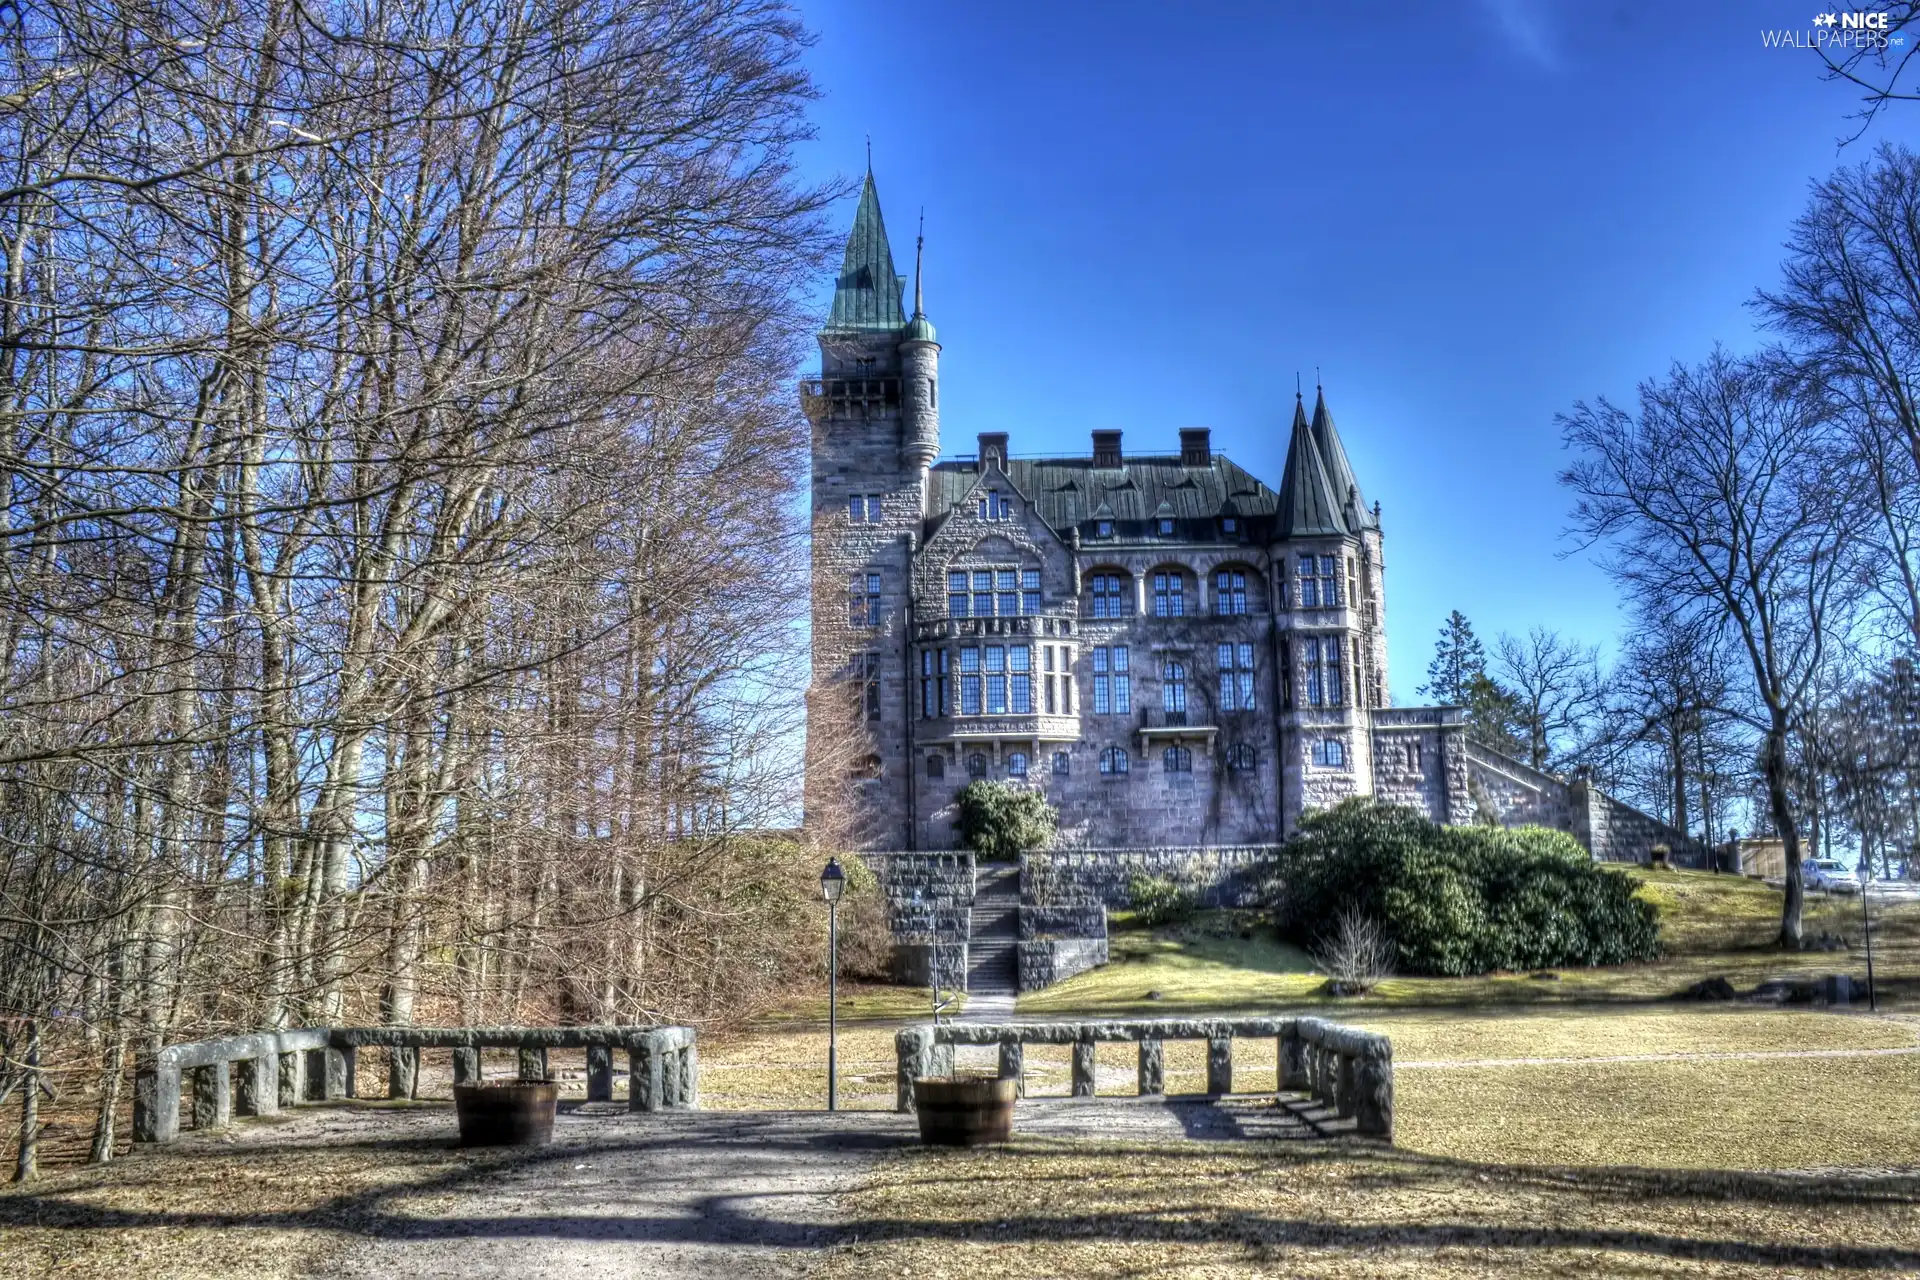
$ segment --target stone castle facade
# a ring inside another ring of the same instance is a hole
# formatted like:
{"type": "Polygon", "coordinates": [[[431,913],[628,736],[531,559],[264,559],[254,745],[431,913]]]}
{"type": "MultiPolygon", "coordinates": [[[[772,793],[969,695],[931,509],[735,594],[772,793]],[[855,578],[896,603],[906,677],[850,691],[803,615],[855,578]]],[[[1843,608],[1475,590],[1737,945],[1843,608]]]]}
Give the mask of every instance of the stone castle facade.
{"type": "MultiPolygon", "coordinates": [[[[939,341],[925,312],[917,262],[910,315],[869,173],[820,341],[821,375],[802,386],[812,430],[813,690],[840,699],[867,749],[831,755],[809,738],[809,808],[837,798],[858,817],[848,841],[862,849],[931,850],[954,848],[955,795],[974,778],[1020,781],[1045,793],[1071,842],[1095,847],[1249,845],[1283,840],[1305,811],[1368,793],[1410,805],[1443,822],[1467,821],[1481,802],[1459,708],[1393,708],[1389,695],[1385,542],[1380,506],[1366,503],[1322,391],[1310,413],[1297,396],[1284,470],[1275,489],[1213,449],[1206,428],[1180,430],[1178,454],[1129,455],[1119,431],[1093,431],[1085,456],[1021,458],[1008,434],[978,434],[972,457],[940,458],[939,341]]],[[[1553,806],[1538,797],[1522,806],[1533,815],[1553,806]]]]}

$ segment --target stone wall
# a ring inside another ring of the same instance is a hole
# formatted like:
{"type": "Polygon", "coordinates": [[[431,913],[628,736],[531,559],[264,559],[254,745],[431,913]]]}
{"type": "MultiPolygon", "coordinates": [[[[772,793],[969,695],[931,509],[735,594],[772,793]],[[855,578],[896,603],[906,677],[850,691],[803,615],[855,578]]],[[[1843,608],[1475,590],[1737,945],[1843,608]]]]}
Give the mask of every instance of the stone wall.
{"type": "Polygon", "coordinates": [[[1204,907],[1252,906],[1258,872],[1276,851],[1276,845],[1245,846],[1087,849],[1058,850],[1022,857],[1023,899],[1030,894],[1036,903],[1059,904],[1094,901],[1108,908],[1129,908],[1128,881],[1135,875],[1174,880],[1194,895],[1204,907]]]}
{"type": "Polygon", "coordinates": [[[889,928],[893,938],[893,971],[895,980],[910,985],[931,985],[934,938],[938,938],[942,981],[963,987],[968,965],[968,940],[971,931],[976,859],[970,852],[868,852],[857,855],[874,874],[886,899],[889,928]]]}
{"type": "Polygon", "coordinates": [[[1102,936],[1088,939],[1064,938],[1020,941],[1018,945],[1018,986],[1022,992],[1042,989],[1109,961],[1108,939],[1102,936]]]}
{"type": "Polygon", "coordinates": [[[1470,792],[1463,709],[1448,707],[1380,709],[1371,713],[1374,796],[1384,802],[1412,807],[1435,822],[1463,822],[1471,819],[1470,792]]]}
{"type": "Polygon", "coordinates": [[[1471,821],[1483,807],[1503,827],[1539,825],[1573,834],[1597,860],[1644,863],[1651,861],[1654,845],[1666,845],[1674,865],[1705,869],[1709,864],[1709,850],[1688,835],[1605,793],[1585,778],[1565,780],[1463,738],[1471,799],[1470,808],[1455,821],[1471,821]]]}
{"type": "Polygon", "coordinates": [[[1633,807],[1613,798],[1584,780],[1576,779],[1571,785],[1577,807],[1583,808],[1587,834],[1583,840],[1597,860],[1645,863],[1651,861],[1653,845],[1666,845],[1672,865],[1707,870],[1711,854],[1703,844],[1633,807]]]}

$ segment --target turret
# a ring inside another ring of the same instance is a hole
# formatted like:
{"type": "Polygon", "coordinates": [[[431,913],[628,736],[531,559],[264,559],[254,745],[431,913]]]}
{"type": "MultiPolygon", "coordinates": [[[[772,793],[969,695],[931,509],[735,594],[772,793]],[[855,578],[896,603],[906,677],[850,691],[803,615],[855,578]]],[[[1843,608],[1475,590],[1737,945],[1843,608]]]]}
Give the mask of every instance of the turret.
{"type": "Polygon", "coordinates": [[[900,347],[903,383],[902,398],[904,419],[903,460],[923,478],[939,451],[938,358],[941,349],[924,309],[923,276],[924,230],[916,239],[914,311],[904,331],[900,347]]]}

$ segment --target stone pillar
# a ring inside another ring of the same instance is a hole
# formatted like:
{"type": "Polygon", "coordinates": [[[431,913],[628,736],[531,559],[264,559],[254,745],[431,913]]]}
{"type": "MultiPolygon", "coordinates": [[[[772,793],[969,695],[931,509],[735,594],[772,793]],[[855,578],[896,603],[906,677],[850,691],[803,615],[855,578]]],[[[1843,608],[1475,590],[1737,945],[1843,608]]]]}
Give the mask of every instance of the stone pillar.
{"type": "Polygon", "coordinates": [[[231,1123],[232,1107],[229,1063],[222,1061],[192,1069],[194,1129],[199,1130],[217,1129],[231,1123]]]}
{"type": "Polygon", "coordinates": [[[998,1077],[1004,1079],[1013,1079],[1016,1083],[1016,1097],[1025,1097],[1024,1062],[1024,1045],[1017,1040],[1001,1041],[998,1047],[999,1053],[998,1077]]]}
{"type": "Polygon", "coordinates": [[[1290,1027],[1278,1038],[1278,1088],[1284,1092],[1296,1092],[1303,1091],[1309,1086],[1305,1047],[1296,1028],[1290,1027]]]}
{"type": "Polygon", "coordinates": [[[1138,1093],[1142,1096],[1159,1096],[1164,1094],[1164,1062],[1163,1041],[1158,1037],[1148,1036],[1139,1041],[1138,1072],[1138,1093]]]}
{"type": "Polygon", "coordinates": [[[324,1099],[331,1100],[354,1097],[356,1089],[357,1050],[354,1046],[330,1047],[322,1051],[325,1056],[324,1083],[324,1099]]]}
{"type": "Polygon", "coordinates": [[[1353,1110],[1357,1133],[1392,1142],[1394,1133],[1392,1062],[1389,1055],[1364,1057],[1355,1063],[1353,1079],[1353,1110]]]}
{"type": "Polygon", "coordinates": [[[282,1108],[290,1108],[306,1100],[307,1096],[306,1071],[307,1056],[303,1051],[296,1051],[278,1053],[278,1074],[277,1087],[279,1103],[282,1108]]]}
{"type": "Polygon", "coordinates": [[[477,1047],[463,1047],[452,1050],[452,1063],[453,1083],[458,1085],[475,1084],[481,1082],[481,1050],[477,1047]]]}
{"type": "Polygon", "coordinates": [[[928,1027],[910,1027],[896,1033],[896,1112],[909,1112],[914,1111],[912,1085],[914,1078],[932,1075],[933,1030],[928,1027]]]}
{"type": "Polygon", "coordinates": [[[412,1098],[414,1094],[415,1069],[417,1050],[410,1047],[392,1046],[387,1049],[388,1067],[388,1098],[393,1099],[412,1098]]]}
{"type": "Polygon", "coordinates": [[[134,1096],[133,1141],[144,1143],[168,1143],[178,1139],[182,1082],[179,1067],[159,1066],[150,1061],[140,1065],[137,1071],[134,1096]]]}
{"type": "Polygon", "coordinates": [[[678,1054],[679,1084],[677,1095],[677,1105],[684,1108],[693,1109],[698,1107],[698,1063],[697,1044],[690,1039],[678,1054]]]}
{"type": "Polygon", "coordinates": [[[633,1112],[656,1111],[662,1108],[663,1076],[662,1056],[652,1038],[642,1037],[630,1046],[629,1110],[633,1112]]]}
{"type": "Polygon", "coordinates": [[[610,1047],[604,1045],[589,1045],[586,1052],[587,1098],[588,1102],[610,1102],[612,1098],[612,1059],[610,1047]]]}
{"type": "Polygon", "coordinates": [[[1226,1095],[1232,1093],[1232,1037],[1216,1036],[1209,1038],[1207,1056],[1207,1093],[1211,1095],[1226,1095]]]}
{"type": "Polygon", "coordinates": [[[955,1047],[952,1043],[936,1043],[931,1051],[930,1066],[930,1074],[943,1077],[951,1077],[954,1071],[955,1047]]]}
{"type": "Polygon", "coordinates": [[[1095,1059],[1095,1042],[1089,1039],[1075,1041],[1072,1047],[1071,1092],[1074,1097],[1093,1097],[1096,1092],[1095,1059]]]}
{"type": "Polygon", "coordinates": [[[1342,1051],[1336,1054],[1334,1072],[1335,1102],[1337,1114],[1342,1118],[1351,1118],[1355,1113],[1355,1086],[1354,1079],[1355,1057],[1350,1053],[1342,1051]]]}
{"type": "Polygon", "coordinates": [[[538,1045],[521,1045],[518,1054],[518,1077],[523,1080],[546,1080],[548,1076],[548,1059],[546,1047],[538,1045]]]}
{"type": "Polygon", "coordinates": [[[236,1085],[235,1110],[241,1116],[277,1115],[280,1106],[279,1055],[271,1050],[238,1064],[238,1078],[236,1085]]]}

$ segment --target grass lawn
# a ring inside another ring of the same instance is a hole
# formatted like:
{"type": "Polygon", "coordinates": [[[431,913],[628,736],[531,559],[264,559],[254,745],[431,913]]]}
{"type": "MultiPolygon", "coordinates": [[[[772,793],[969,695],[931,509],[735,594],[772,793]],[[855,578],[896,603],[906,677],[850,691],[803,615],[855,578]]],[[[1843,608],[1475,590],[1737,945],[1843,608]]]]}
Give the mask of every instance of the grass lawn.
{"type": "MultiPolygon", "coordinates": [[[[1837,971],[1866,977],[1858,897],[1809,896],[1804,921],[1806,935],[1834,934],[1853,944],[1851,952],[1786,954],[1775,948],[1782,894],[1755,881],[1700,872],[1635,870],[1642,896],[1660,910],[1665,955],[1657,961],[1622,966],[1555,970],[1551,981],[1525,973],[1466,978],[1391,978],[1362,1000],[1336,1000],[1324,995],[1308,954],[1273,938],[1252,913],[1208,912],[1182,925],[1154,930],[1131,928],[1129,913],[1113,912],[1109,964],[1019,1000],[1019,1013],[1040,1015],[1169,1016],[1254,1007],[1318,1005],[1343,1017],[1374,1006],[1484,1006],[1653,1000],[1669,997],[1702,978],[1721,975],[1743,989],[1773,977],[1808,977],[1837,971]]],[[[1885,1006],[1920,1008],[1920,903],[1874,903],[1876,975],[1885,1006]]]]}
{"type": "MultiPolygon", "coordinates": [[[[1231,1144],[1023,1140],[996,1151],[907,1153],[890,1161],[843,1207],[863,1241],[828,1257],[820,1274],[844,1278],[909,1274],[977,1280],[1025,1275],[1212,1276],[1797,1276],[1828,1269],[1906,1271],[1920,1268],[1920,1055],[1595,1061],[1624,1053],[1770,1053],[1788,1049],[1913,1049],[1920,1027],[1898,1020],[1842,1014],[1665,1007],[1640,1010],[1508,1009],[1463,1018],[1457,1011],[1392,1010],[1361,1020],[1395,1036],[1398,1145],[1392,1150],[1355,1141],[1231,1144]],[[1571,1059],[1520,1066],[1515,1058],[1571,1059]]],[[[1271,1046],[1236,1056],[1236,1074],[1273,1070],[1271,1046]]],[[[1199,1057],[1176,1070],[1169,1054],[1170,1089],[1199,1088],[1199,1057]]]]}

